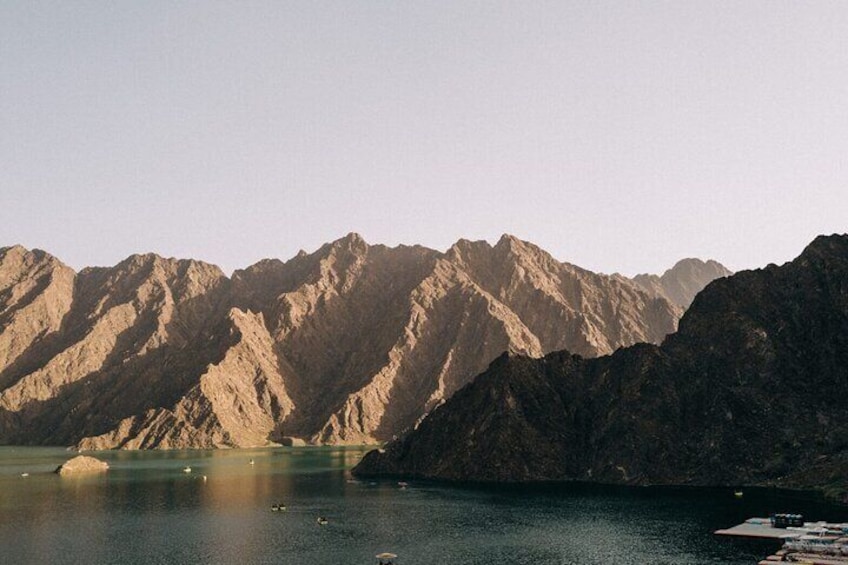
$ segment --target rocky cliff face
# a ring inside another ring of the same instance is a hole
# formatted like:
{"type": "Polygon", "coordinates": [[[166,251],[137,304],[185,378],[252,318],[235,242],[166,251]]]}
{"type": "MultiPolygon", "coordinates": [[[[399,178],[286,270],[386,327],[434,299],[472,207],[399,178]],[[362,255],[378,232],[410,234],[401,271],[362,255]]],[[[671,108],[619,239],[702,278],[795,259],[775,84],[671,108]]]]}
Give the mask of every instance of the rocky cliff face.
{"type": "Polygon", "coordinates": [[[254,446],[291,436],[319,443],[364,443],[387,440],[413,425],[505,351],[536,357],[565,348],[591,358],[639,342],[658,342],[675,328],[682,309],[624,277],[599,275],[557,261],[537,247],[506,235],[496,245],[460,240],[446,254],[421,247],[370,246],[355,233],[308,254],[302,253],[288,261],[264,260],[227,278],[217,267],[200,262],[136,254],[112,268],[89,268],[77,273],[46,253],[15,247],[0,249],[0,441],[8,443],[77,444],[84,448],[160,448],[254,446]]]}
{"type": "MultiPolygon", "coordinates": [[[[217,267],[193,261],[168,260],[152,255],[136,255],[111,268],[85,269],[76,275],[65,266],[55,267],[65,278],[65,309],[55,330],[36,337],[15,360],[0,369],[4,388],[0,393],[0,419],[3,442],[67,444],[114,424],[127,414],[139,414],[155,406],[166,406],[179,400],[209,362],[224,354],[215,348],[211,329],[225,311],[229,282],[217,267]]],[[[30,326],[40,323],[41,316],[17,308],[12,315],[22,324],[30,326]]],[[[61,265],[57,260],[41,252],[29,252],[30,258],[46,265],[61,265]]],[[[10,326],[0,326],[2,336],[14,340],[17,335],[10,326]]]]}
{"type": "Polygon", "coordinates": [[[848,404],[844,400],[848,394],[848,235],[817,238],[794,262],[736,274],[712,283],[699,294],[679,324],[679,330],[660,346],[641,344],[592,360],[563,351],[537,358],[503,355],[473,382],[432,413],[413,432],[380,451],[370,452],[353,472],[362,475],[384,474],[457,480],[507,481],[582,480],[637,484],[763,484],[828,487],[839,493],[848,492],[848,404]]]}

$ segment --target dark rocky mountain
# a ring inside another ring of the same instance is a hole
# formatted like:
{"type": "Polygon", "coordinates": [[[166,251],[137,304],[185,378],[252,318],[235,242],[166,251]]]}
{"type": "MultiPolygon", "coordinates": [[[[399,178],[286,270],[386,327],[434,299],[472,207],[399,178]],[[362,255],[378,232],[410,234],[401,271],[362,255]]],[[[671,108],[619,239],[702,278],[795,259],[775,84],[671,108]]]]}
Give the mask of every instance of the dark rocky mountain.
{"type": "Polygon", "coordinates": [[[310,253],[301,253],[288,261],[264,260],[227,278],[217,267],[197,261],[136,254],[112,268],[88,268],[77,273],[43,251],[12,247],[0,249],[0,441],[5,443],[72,444],[88,449],[256,446],[290,437],[316,443],[370,443],[387,440],[411,426],[505,351],[538,357],[563,347],[591,358],[639,342],[658,342],[675,329],[682,309],[623,277],[600,275],[558,261],[534,245],[506,235],[495,245],[461,240],[444,253],[418,246],[371,246],[355,233],[310,253]]]}
{"type": "Polygon", "coordinates": [[[416,430],[380,450],[369,452],[353,472],[361,476],[388,475],[469,481],[583,480],[630,484],[769,485],[824,488],[833,496],[845,497],[848,486],[848,235],[818,237],[797,259],[784,265],[743,272],[712,282],[697,297],[680,322],[679,329],[660,346],[639,344],[593,360],[561,351],[538,359],[506,354],[421,422],[416,430]]]}

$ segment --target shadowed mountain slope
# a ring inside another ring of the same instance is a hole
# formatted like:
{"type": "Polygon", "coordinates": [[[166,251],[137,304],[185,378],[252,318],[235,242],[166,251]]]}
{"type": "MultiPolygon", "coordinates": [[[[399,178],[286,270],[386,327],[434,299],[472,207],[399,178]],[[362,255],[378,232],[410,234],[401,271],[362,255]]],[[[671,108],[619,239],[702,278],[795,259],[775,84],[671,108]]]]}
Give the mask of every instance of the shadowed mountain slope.
{"type": "Polygon", "coordinates": [[[673,334],[660,346],[641,344],[592,360],[563,351],[537,359],[503,354],[487,370],[423,420],[416,430],[383,449],[370,452],[353,472],[360,475],[397,475],[454,480],[506,481],[583,480],[636,484],[775,484],[791,487],[824,487],[840,493],[848,492],[848,402],[848,285],[848,235],[817,238],[794,262],[741,273],[713,282],[698,295],[673,334]]]}

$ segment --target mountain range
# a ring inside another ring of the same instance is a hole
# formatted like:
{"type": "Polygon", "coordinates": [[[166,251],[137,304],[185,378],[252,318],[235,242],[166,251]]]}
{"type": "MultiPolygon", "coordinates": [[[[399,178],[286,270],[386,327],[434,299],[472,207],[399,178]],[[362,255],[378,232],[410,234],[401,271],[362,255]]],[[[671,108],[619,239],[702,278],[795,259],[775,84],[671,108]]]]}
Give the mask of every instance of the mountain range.
{"type": "Polygon", "coordinates": [[[46,252],[15,246],[0,249],[0,443],[74,445],[84,449],[210,448],[260,446],[270,442],[371,443],[389,440],[415,425],[504,352],[535,358],[564,349],[592,358],[641,342],[659,343],[676,328],[681,315],[699,288],[730,272],[713,261],[684,260],[661,276],[640,275],[635,278],[598,274],[558,261],[536,246],[505,234],[496,244],[460,240],[445,252],[414,246],[368,245],[358,234],[350,234],[311,253],[302,252],[286,262],[269,258],[227,277],[218,267],[201,261],[164,258],[153,254],[134,255],[114,266],[74,270],[46,252]]]}
{"type": "Polygon", "coordinates": [[[848,234],[816,238],[795,261],[718,279],[699,293],[679,323],[679,329],[660,345],[638,344],[591,360],[564,350],[536,359],[521,355],[503,354],[482,374],[423,420],[415,430],[380,450],[369,452],[353,473],[364,476],[387,475],[451,480],[508,482],[577,480],[627,484],[758,485],[824,489],[829,495],[848,503],[848,318],[848,234]]]}

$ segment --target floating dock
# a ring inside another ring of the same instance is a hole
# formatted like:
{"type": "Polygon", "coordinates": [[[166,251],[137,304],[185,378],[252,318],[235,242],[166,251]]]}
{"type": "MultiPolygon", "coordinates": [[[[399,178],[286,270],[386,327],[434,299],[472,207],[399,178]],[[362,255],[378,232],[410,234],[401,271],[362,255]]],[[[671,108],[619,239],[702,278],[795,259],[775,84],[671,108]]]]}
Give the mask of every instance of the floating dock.
{"type": "Polygon", "coordinates": [[[823,522],[800,522],[801,525],[785,527],[775,527],[775,520],[771,518],[750,518],[743,523],[727,529],[716,530],[715,535],[782,540],[784,545],[781,550],[759,562],[759,565],[767,565],[779,562],[803,563],[809,565],[848,565],[848,523],[835,524],[823,522]]]}
{"type": "Polygon", "coordinates": [[[776,528],[771,526],[769,518],[750,518],[743,523],[727,529],[721,529],[714,532],[717,535],[757,538],[780,539],[787,539],[803,535],[799,532],[793,532],[789,531],[785,528],[776,528]]]}

